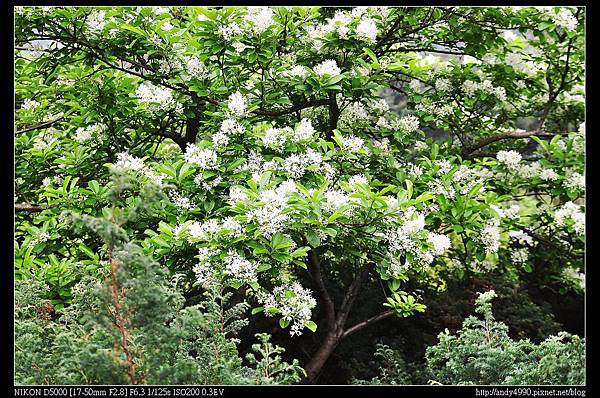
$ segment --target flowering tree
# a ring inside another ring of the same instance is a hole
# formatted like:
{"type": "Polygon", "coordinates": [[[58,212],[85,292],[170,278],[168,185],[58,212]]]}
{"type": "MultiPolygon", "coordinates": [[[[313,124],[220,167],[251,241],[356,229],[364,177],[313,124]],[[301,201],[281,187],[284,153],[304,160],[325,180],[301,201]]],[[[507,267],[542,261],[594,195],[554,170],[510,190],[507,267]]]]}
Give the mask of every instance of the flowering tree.
{"type": "MultiPolygon", "coordinates": [[[[309,382],[315,382],[325,362],[343,339],[389,316],[405,317],[427,310],[419,293],[425,289],[442,290],[449,278],[468,284],[473,276],[496,271],[527,283],[541,283],[555,289],[582,289],[585,179],[584,174],[583,8],[556,7],[438,8],[182,7],[28,7],[15,9],[16,71],[16,278],[41,278],[50,286],[53,303],[58,309],[70,303],[71,287],[84,275],[95,275],[107,267],[108,246],[93,236],[72,232],[61,215],[63,209],[108,218],[109,174],[134,176],[138,182],[164,191],[170,200],[162,210],[134,217],[125,229],[151,257],[183,276],[188,298],[214,288],[229,289],[253,303],[253,312],[276,318],[293,336],[315,331],[321,340],[304,366],[309,382]],[[361,302],[381,302],[381,312],[360,320],[351,311],[361,302]],[[406,102],[402,112],[393,112],[381,92],[394,92],[406,102]],[[376,296],[363,295],[368,284],[384,287],[376,296]]],[[[134,197],[122,201],[123,208],[135,209],[138,204],[134,197]]]]}

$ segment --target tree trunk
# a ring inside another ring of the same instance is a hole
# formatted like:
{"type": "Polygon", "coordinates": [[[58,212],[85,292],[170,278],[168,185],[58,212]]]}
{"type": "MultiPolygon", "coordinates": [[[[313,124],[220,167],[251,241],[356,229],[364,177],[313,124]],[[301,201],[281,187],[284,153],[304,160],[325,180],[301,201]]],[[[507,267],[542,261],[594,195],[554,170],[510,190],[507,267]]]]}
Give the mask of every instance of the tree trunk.
{"type": "Polygon", "coordinates": [[[315,354],[305,368],[307,375],[306,382],[309,384],[315,384],[316,381],[324,365],[342,339],[343,330],[339,329],[334,330],[329,332],[325,339],[315,354]]]}

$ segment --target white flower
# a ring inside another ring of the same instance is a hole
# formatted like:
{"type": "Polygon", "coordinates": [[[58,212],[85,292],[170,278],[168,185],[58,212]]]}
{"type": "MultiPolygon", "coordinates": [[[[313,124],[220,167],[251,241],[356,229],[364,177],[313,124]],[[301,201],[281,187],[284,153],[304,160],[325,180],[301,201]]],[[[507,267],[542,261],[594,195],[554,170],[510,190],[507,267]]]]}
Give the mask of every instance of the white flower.
{"type": "Polygon", "coordinates": [[[337,61],[329,59],[331,60],[326,60],[317,65],[314,69],[315,73],[320,77],[327,76],[335,76],[341,74],[341,71],[336,62],[337,61]]]}
{"type": "Polygon", "coordinates": [[[512,262],[518,264],[524,264],[528,262],[529,258],[529,250],[526,248],[522,248],[512,252],[510,257],[512,262]]]}
{"type": "Polygon", "coordinates": [[[563,227],[572,224],[575,231],[578,235],[583,235],[585,231],[585,214],[581,211],[579,206],[570,201],[564,204],[560,209],[556,211],[554,216],[556,225],[559,227],[563,227]]]}
{"type": "Polygon", "coordinates": [[[335,212],[341,207],[347,204],[350,199],[348,195],[344,192],[329,188],[324,192],[324,196],[326,200],[324,207],[327,211],[335,212]]]}
{"type": "Polygon", "coordinates": [[[514,231],[509,231],[509,235],[511,239],[516,239],[519,243],[524,244],[530,245],[530,246],[534,244],[533,238],[526,233],[521,230],[518,230],[514,231]]]}
{"type": "Polygon", "coordinates": [[[580,174],[576,172],[572,172],[564,182],[564,186],[574,191],[581,191],[585,190],[585,176],[580,174]]]}
{"type": "Polygon", "coordinates": [[[408,115],[401,118],[400,117],[399,123],[399,127],[403,132],[407,133],[411,133],[415,131],[419,128],[419,120],[416,116],[412,115],[408,115]]]}
{"type": "Polygon", "coordinates": [[[445,235],[432,232],[428,232],[428,239],[429,243],[433,246],[432,250],[433,254],[437,256],[442,255],[445,251],[451,247],[451,243],[449,238],[445,235]]]}
{"type": "Polygon", "coordinates": [[[485,247],[485,251],[488,253],[493,253],[497,252],[500,244],[500,231],[498,227],[498,221],[495,219],[488,221],[488,222],[483,229],[478,239],[485,247]]]}
{"type": "Polygon", "coordinates": [[[171,200],[175,206],[181,210],[190,210],[196,207],[194,203],[188,198],[182,195],[177,192],[174,191],[170,194],[171,200]]]}
{"type": "Polygon", "coordinates": [[[542,169],[540,172],[540,178],[545,181],[554,181],[558,179],[558,174],[552,169],[542,169]]]}
{"type": "Polygon", "coordinates": [[[518,165],[522,158],[521,154],[513,150],[507,151],[502,150],[497,153],[497,159],[500,163],[505,164],[508,168],[515,169],[518,165]]]}
{"type": "Polygon", "coordinates": [[[213,169],[218,167],[218,159],[217,154],[215,151],[208,148],[199,148],[194,144],[188,143],[184,157],[186,162],[195,164],[199,166],[203,169],[213,169]]]}
{"type": "Polygon", "coordinates": [[[234,22],[228,25],[223,25],[218,28],[218,33],[222,36],[225,41],[229,41],[234,37],[241,34],[243,32],[241,28],[237,23],[234,22]]]}
{"type": "Polygon", "coordinates": [[[339,136],[340,141],[342,149],[346,150],[350,152],[357,152],[361,150],[364,146],[364,140],[361,138],[351,134],[344,136],[339,136]]]}
{"type": "Polygon", "coordinates": [[[231,188],[230,189],[229,198],[228,203],[233,204],[246,201],[248,198],[246,194],[242,188],[235,186],[231,188]]]}
{"type": "Polygon", "coordinates": [[[79,127],[76,131],[76,133],[73,139],[81,143],[85,142],[91,139],[95,136],[99,136],[104,132],[105,126],[100,124],[96,124],[84,127],[79,127]]]}
{"type": "Polygon", "coordinates": [[[230,138],[229,136],[221,131],[218,132],[212,135],[212,141],[215,147],[219,148],[220,147],[225,147],[229,144],[230,138]]]}
{"type": "Polygon", "coordinates": [[[175,27],[169,22],[171,21],[167,21],[161,25],[161,29],[165,31],[169,31],[175,27]]]}
{"type": "Polygon", "coordinates": [[[183,59],[186,73],[189,78],[201,79],[206,78],[209,71],[205,64],[198,58],[190,56],[185,56],[183,59]]]}
{"type": "Polygon", "coordinates": [[[289,130],[285,128],[270,127],[265,131],[263,136],[261,140],[264,146],[273,149],[277,151],[282,151],[287,143],[288,140],[291,134],[289,130]]]}
{"type": "Polygon", "coordinates": [[[40,103],[37,101],[30,99],[25,99],[21,107],[21,109],[30,110],[32,110],[40,106],[40,103]]]}
{"type": "Polygon", "coordinates": [[[102,32],[105,27],[107,22],[105,18],[106,18],[106,13],[103,11],[92,11],[88,16],[86,20],[86,26],[88,30],[92,33],[96,35],[102,32]]]}
{"type": "Polygon", "coordinates": [[[295,77],[304,78],[306,77],[308,73],[305,67],[301,65],[295,65],[294,67],[289,70],[282,71],[282,75],[286,77],[295,77]]]}
{"type": "Polygon", "coordinates": [[[225,266],[225,273],[240,282],[245,283],[252,283],[257,281],[257,276],[256,272],[259,265],[255,262],[252,262],[236,253],[234,250],[230,250],[224,260],[225,266]]]}
{"type": "Polygon", "coordinates": [[[377,27],[373,19],[366,17],[362,17],[356,29],[356,33],[358,37],[370,42],[375,42],[378,32],[377,27]]]}
{"type": "Polygon", "coordinates": [[[245,97],[238,91],[231,94],[228,99],[228,108],[230,112],[234,115],[238,117],[242,117],[246,116],[247,112],[247,103],[245,97]]]}
{"type": "Polygon", "coordinates": [[[367,178],[362,174],[358,174],[360,175],[355,175],[350,178],[348,182],[349,182],[350,185],[365,184],[369,183],[368,182],[367,178]]]}
{"type": "Polygon", "coordinates": [[[143,160],[140,158],[133,156],[126,152],[122,152],[117,154],[117,162],[113,164],[112,169],[113,171],[123,173],[131,171],[138,172],[143,170],[145,166],[143,160]]]}
{"type": "Polygon", "coordinates": [[[273,293],[259,292],[257,296],[258,301],[265,307],[273,307],[278,309],[283,319],[293,322],[290,328],[290,333],[292,336],[301,334],[305,324],[310,320],[312,314],[311,310],[316,306],[316,301],[312,296],[311,290],[303,287],[296,281],[290,285],[280,286],[275,287],[273,293]]]}
{"type": "Polygon", "coordinates": [[[267,30],[270,26],[274,24],[273,15],[273,10],[269,7],[248,7],[248,13],[245,18],[246,21],[251,23],[251,29],[254,34],[258,35],[262,33],[267,30]]]}
{"type": "Polygon", "coordinates": [[[442,78],[436,80],[435,85],[436,90],[441,91],[448,91],[452,88],[452,84],[451,83],[448,79],[442,78]]]}
{"type": "Polygon", "coordinates": [[[577,29],[578,21],[568,8],[562,7],[558,11],[554,11],[554,20],[557,25],[565,30],[570,31],[577,29]]]}
{"type": "Polygon", "coordinates": [[[294,131],[294,141],[297,142],[312,139],[315,131],[310,120],[306,118],[303,118],[294,131]]]}
{"type": "Polygon", "coordinates": [[[509,42],[515,41],[518,37],[514,32],[510,30],[507,30],[503,32],[502,35],[505,40],[509,42]]]}
{"type": "Polygon", "coordinates": [[[176,108],[178,104],[173,96],[172,90],[154,85],[146,80],[136,90],[136,95],[140,103],[145,104],[149,104],[150,107],[155,110],[160,110],[164,111],[176,108]]]}

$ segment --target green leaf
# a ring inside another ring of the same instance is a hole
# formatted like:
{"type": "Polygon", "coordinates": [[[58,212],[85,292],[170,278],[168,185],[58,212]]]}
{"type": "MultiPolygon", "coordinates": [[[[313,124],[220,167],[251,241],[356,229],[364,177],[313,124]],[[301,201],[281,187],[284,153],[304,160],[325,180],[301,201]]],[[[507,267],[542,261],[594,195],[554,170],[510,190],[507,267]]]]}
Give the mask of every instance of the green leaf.
{"type": "Polygon", "coordinates": [[[305,327],[306,327],[313,332],[315,332],[317,329],[317,325],[316,323],[312,321],[309,321],[305,323],[305,327]]]}
{"type": "Polygon", "coordinates": [[[280,327],[284,329],[289,325],[290,321],[288,319],[284,318],[280,318],[279,323],[280,327]]]}
{"type": "Polygon", "coordinates": [[[264,311],[264,307],[255,307],[257,308],[253,308],[251,312],[251,315],[255,315],[256,314],[264,311]]]}

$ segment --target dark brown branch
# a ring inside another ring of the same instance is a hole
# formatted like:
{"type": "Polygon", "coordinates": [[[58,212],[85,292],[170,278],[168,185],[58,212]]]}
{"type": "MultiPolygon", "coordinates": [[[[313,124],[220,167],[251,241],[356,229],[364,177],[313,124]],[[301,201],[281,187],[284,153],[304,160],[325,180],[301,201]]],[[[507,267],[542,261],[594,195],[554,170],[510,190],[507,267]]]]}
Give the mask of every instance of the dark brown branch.
{"type": "Polygon", "coordinates": [[[369,273],[370,269],[370,264],[365,264],[359,269],[344,298],[339,312],[336,320],[336,324],[337,328],[343,328],[352,307],[352,305],[357,295],[360,288],[363,284],[369,273]]]}
{"type": "Polygon", "coordinates": [[[323,303],[328,330],[332,330],[335,326],[335,310],[333,301],[324,283],[321,271],[321,265],[320,260],[313,248],[308,253],[308,266],[309,272],[314,280],[319,294],[323,303]]]}
{"type": "Polygon", "coordinates": [[[497,141],[508,139],[519,139],[528,138],[533,136],[544,137],[553,137],[555,134],[550,133],[539,130],[534,130],[530,131],[511,131],[499,134],[484,138],[480,140],[468,147],[463,150],[463,155],[469,155],[477,150],[497,141]]]}
{"type": "Polygon", "coordinates": [[[393,310],[388,310],[379,314],[357,324],[345,330],[342,335],[342,338],[345,338],[350,335],[366,327],[375,322],[388,318],[394,314],[393,310]]]}
{"type": "Polygon", "coordinates": [[[50,121],[41,122],[41,123],[16,131],[15,134],[20,134],[34,130],[47,128],[48,127],[64,119],[64,115],[60,117],[50,121]]]}

